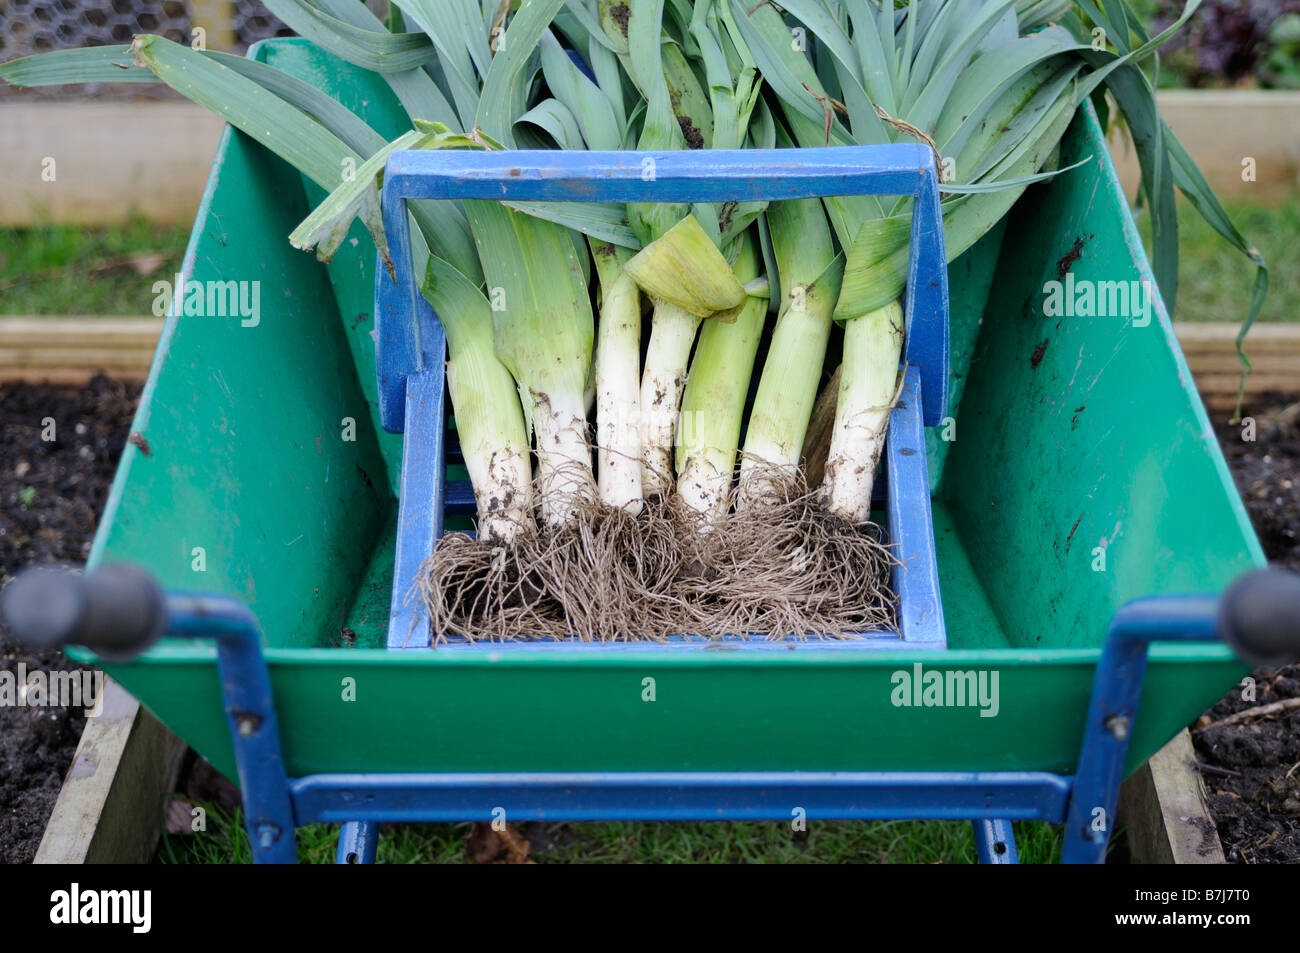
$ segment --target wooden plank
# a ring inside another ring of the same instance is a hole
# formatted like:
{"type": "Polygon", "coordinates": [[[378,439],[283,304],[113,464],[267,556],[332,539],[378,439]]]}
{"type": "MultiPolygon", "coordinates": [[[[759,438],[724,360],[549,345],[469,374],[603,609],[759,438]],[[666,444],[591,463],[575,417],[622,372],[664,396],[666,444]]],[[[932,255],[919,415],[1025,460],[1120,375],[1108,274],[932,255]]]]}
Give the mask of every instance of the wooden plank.
{"type": "MultiPolygon", "coordinates": [[[[1175,330],[1195,383],[1205,403],[1214,411],[1232,410],[1236,404],[1242,368],[1236,349],[1237,324],[1225,322],[1191,323],[1175,323],[1175,330]]],[[[1253,371],[1247,379],[1245,391],[1248,398],[1268,391],[1300,395],[1300,324],[1267,323],[1254,325],[1246,339],[1246,350],[1252,362],[1253,371]]]]}
{"type": "MultiPolygon", "coordinates": [[[[1239,373],[1243,368],[1236,352],[1214,351],[1198,352],[1184,353],[1194,374],[1239,373]]],[[[1289,373],[1295,378],[1300,377],[1300,354],[1260,353],[1255,347],[1249,347],[1247,352],[1253,371],[1263,374],[1276,374],[1289,373]]]]}
{"type": "Polygon", "coordinates": [[[192,28],[202,28],[205,32],[205,47],[210,50],[231,51],[237,42],[234,20],[235,15],[234,4],[231,0],[188,0],[191,24],[192,28]]]}
{"type": "MultiPolygon", "coordinates": [[[[56,385],[77,386],[86,384],[101,368],[53,368],[46,370],[34,370],[28,369],[20,370],[0,368],[0,382],[38,382],[56,385]]],[[[145,380],[149,366],[144,365],[129,371],[114,372],[112,376],[120,380],[137,381],[145,380]]]]}
{"type": "MultiPolygon", "coordinates": [[[[1240,382],[1239,371],[1228,374],[1218,374],[1194,375],[1194,379],[1205,403],[1217,406],[1224,402],[1235,402],[1240,382]]],[[[1247,380],[1246,395],[1250,396],[1268,392],[1278,392],[1286,394],[1296,394],[1300,389],[1300,378],[1295,374],[1262,375],[1253,373],[1247,380]]]]}
{"type": "Polygon", "coordinates": [[[115,863],[146,863],[152,858],[161,832],[164,797],[174,787],[186,747],[119,685],[106,679],[101,713],[89,719],[33,862],[49,864],[115,863]]]}
{"type": "MultiPolygon", "coordinates": [[[[1218,349],[1235,348],[1235,340],[1241,326],[1233,322],[1176,322],[1175,327],[1179,340],[1185,349],[1191,346],[1205,345],[1218,349]]],[[[1268,349],[1276,347],[1300,347],[1300,323],[1258,323],[1248,332],[1247,343],[1251,350],[1258,348],[1268,349]]]]}
{"type": "Polygon", "coordinates": [[[1220,864],[1226,862],[1216,828],[1209,813],[1203,781],[1196,767],[1196,759],[1189,732],[1184,729],[1136,771],[1121,787],[1118,822],[1126,831],[1133,862],[1147,864],[1220,864]]]}
{"type": "Polygon", "coordinates": [[[0,348],[0,366],[19,367],[34,371],[46,368],[80,368],[109,371],[117,370],[128,371],[142,368],[147,370],[153,354],[153,348],[115,348],[111,347],[89,348],[54,347],[32,348],[0,348]]]}
{"type": "MultiPolygon", "coordinates": [[[[165,319],[157,318],[78,316],[0,316],[0,380],[40,379],[61,383],[82,382],[99,370],[137,380],[147,374],[165,319]]],[[[1178,323],[1174,327],[1199,390],[1208,405],[1217,410],[1234,407],[1240,378],[1240,366],[1235,343],[1238,324],[1220,323],[1178,323]]],[[[1256,324],[1246,342],[1254,367],[1246,389],[1248,395],[1272,391],[1300,394],[1300,324],[1256,324]]],[[[809,438],[819,431],[813,425],[809,438]]]]}
{"type": "Polygon", "coordinates": [[[54,383],[80,383],[101,371],[121,378],[142,379],[147,376],[164,323],[162,318],[79,316],[2,316],[0,320],[0,380],[47,380],[54,383]]]}
{"type": "Polygon", "coordinates": [[[0,316],[0,346],[30,348],[72,346],[86,348],[155,348],[166,319],[107,316],[0,316]]]}
{"type": "MultiPolygon", "coordinates": [[[[1219,196],[1257,199],[1283,195],[1300,186],[1300,126],[1294,118],[1300,113],[1300,92],[1257,90],[1160,90],[1157,95],[1159,109],[1219,196]],[[1242,164],[1250,159],[1249,169],[1242,164]],[[1243,174],[1253,170],[1253,177],[1243,174]]],[[[1109,146],[1127,194],[1134,197],[1139,181],[1139,166],[1131,143],[1113,134],[1109,146]]]]}
{"type": "Polygon", "coordinates": [[[189,224],[195,216],[224,124],[219,118],[193,104],[168,102],[44,102],[0,104],[0,154],[6,158],[6,176],[0,192],[0,226],[30,226],[47,222],[98,225],[122,224],[135,214],[160,223],[189,224]]]}

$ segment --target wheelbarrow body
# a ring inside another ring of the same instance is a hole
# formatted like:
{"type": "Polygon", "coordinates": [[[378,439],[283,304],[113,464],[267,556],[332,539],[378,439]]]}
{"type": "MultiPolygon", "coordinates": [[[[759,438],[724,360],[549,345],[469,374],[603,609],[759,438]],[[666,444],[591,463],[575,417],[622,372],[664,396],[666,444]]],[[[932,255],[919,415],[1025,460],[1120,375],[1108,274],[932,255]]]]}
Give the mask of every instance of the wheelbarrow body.
{"type": "MultiPolygon", "coordinates": [[[[673,652],[558,653],[541,644],[497,652],[389,651],[387,645],[403,445],[380,425],[374,354],[374,246],[358,224],[328,266],[290,247],[285,237],[323,194],[243,134],[224,133],[181,271],[186,282],[260,281],[259,317],[173,313],[169,318],[132,428],[146,439],[126,446],[90,562],[129,561],[148,568],[167,589],[225,594],[247,605],[260,624],[287,776],[370,773],[508,774],[942,772],[1074,772],[1079,760],[1093,679],[1111,618],[1131,598],[1165,593],[1214,591],[1264,561],[1159,297],[1153,293],[1149,315],[1043,314],[1049,282],[1155,282],[1095,116],[1085,107],[1063,140],[1062,165],[1091,161],[1025,193],[1006,223],[951,265],[949,421],[927,432],[934,531],[948,649],[939,653],[828,648],[813,640],[771,650],[728,645],[673,652]],[[901,695],[900,683],[961,682],[971,673],[997,679],[996,704],[928,704],[923,693],[901,695]]],[[[133,663],[104,667],[190,745],[233,778],[235,765],[213,647],[169,638],[133,663]]],[[[1219,643],[1155,644],[1149,657],[1126,767],[1134,768],[1238,680],[1245,668],[1219,643]]],[[[295,39],[262,43],[253,55],[323,88],[393,138],[406,120],[382,80],[295,39]]]]}

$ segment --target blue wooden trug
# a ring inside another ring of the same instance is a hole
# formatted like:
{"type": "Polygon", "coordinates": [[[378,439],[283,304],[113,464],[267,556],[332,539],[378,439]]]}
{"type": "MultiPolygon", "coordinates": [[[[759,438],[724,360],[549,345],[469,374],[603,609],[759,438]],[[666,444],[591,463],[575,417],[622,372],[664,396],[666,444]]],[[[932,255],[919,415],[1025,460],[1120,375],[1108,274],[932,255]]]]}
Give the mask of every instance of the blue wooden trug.
{"type": "MultiPolygon", "coordinates": [[[[445,336],[438,318],[419,292],[412,266],[408,200],[492,199],[505,201],[700,202],[781,200],[864,194],[914,197],[908,285],[905,298],[904,391],[891,419],[885,454],[887,531],[900,561],[892,580],[899,602],[900,631],[865,632],[866,644],[882,648],[943,649],[946,643],[936,564],[923,427],[938,425],[947,414],[948,356],[948,295],[946,258],[934,152],[916,143],[792,150],[683,151],[661,153],[532,151],[410,151],[393,153],[386,162],[382,200],[385,230],[394,267],[392,278],[382,263],[376,269],[376,356],[380,420],[390,432],[406,432],[388,643],[390,648],[426,648],[430,643],[427,618],[417,599],[407,599],[420,567],[441,535],[447,511],[472,512],[473,495],[468,485],[446,482],[445,336]]],[[[646,648],[627,643],[595,644],[555,643],[556,651],[626,651],[646,648]]],[[[697,647],[700,639],[687,635],[654,650],[697,647]]],[[[817,648],[864,646],[864,640],[817,644],[817,648]]],[[[451,644],[460,651],[484,650],[483,646],[451,644]]],[[[768,643],[739,641],[738,646],[757,649],[768,643]]]]}

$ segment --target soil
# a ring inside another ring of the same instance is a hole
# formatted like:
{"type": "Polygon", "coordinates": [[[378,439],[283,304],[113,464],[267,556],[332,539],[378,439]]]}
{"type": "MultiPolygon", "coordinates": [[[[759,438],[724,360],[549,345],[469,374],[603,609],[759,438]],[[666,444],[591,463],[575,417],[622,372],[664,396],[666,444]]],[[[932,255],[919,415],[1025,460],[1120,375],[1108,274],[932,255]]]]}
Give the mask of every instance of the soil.
{"type": "MultiPolygon", "coordinates": [[[[1300,668],[1299,664],[1275,670],[1256,669],[1248,682],[1230,692],[1193,726],[1192,740],[1199,759],[1213,818],[1229,863],[1300,863],[1300,705],[1263,717],[1226,725],[1218,723],[1229,715],[1287,699],[1300,698],[1300,668]]],[[[1271,395],[1252,400],[1242,427],[1216,421],[1220,443],[1269,561],[1300,572],[1300,423],[1300,407],[1293,396],[1271,395]]]]}
{"type": "MultiPolygon", "coordinates": [[[[21,568],[36,563],[83,564],[122,449],[127,440],[140,387],[97,376],[85,387],[55,387],[0,382],[0,586],[21,568]]],[[[84,726],[83,708],[0,706],[0,862],[27,863],[33,858],[84,726]]],[[[81,669],[60,653],[32,653],[11,644],[0,630],[0,670],[76,670],[81,669]]]]}
{"type": "Polygon", "coordinates": [[[1242,425],[1234,426],[1224,421],[1215,423],[1220,443],[1264,550],[1270,561],[1300,572],[1300,472],[1300,404],[1279,395],[1267,395],[1245,407],[1242,425]],[[1255,440],[1244,439],[1253,435],[1255,440]]]}

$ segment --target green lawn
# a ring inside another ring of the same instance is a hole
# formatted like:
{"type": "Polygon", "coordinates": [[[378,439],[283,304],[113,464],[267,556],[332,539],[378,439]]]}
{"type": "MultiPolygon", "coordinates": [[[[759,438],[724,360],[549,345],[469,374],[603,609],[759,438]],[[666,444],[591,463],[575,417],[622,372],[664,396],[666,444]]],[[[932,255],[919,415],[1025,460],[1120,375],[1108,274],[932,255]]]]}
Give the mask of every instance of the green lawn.
{"type": "MultiPolygon", "coordinates": [[[[535,824],[524,827],[539,863],[973,863],[976,857],[971,826],[963,822],[811,822],[805,835],[795,836],[788,822],[650,823],[646,822],[535,824]]],[[[396,825],[382,832],[376,860],[381,863],[463,863],[467,824],[396,825]]],[[[209,814],[209,829],[205,834],[165,838],[157,859],[163,863],[251,863],[251,852],[241,824],[209,814]]],[[[1015,828],[1022,863],[1052,863],[1060,859],[1059,831],[1044,823],[1016,823],[1015,828]]],[[[297,832],[300,857],[306,863],[333,863],[338,829],[336,825],[313,825],[297,832]]]]}
{"type": "MultiPolygon", "coordinates": [[[[1179,204],[1180,264],[1179,295],[1175,319],[1181,321],[1241,321],[1246,316],[1255,282],[1254,264],[1222,240],[1180,197],[1179,204]]],[[[1287,322],[1300,320],[1300,270],[1293,266],[1300,254],[1296,247],[1300,237],[1300,191],[1268,204],[1236,199],[1223,202],[1238,230],[1259,248],[1270,267],[1270,293],[1258,321],[1287,322]]],[[[1145,240],[1149,240],[1149,219],[1145,214],[1138,220],[1145,240]]]]}
{"type": "MultiPolygon", "coordinates": [[[[172,276],[179,266],[188,237],[188,228],[160,227],[138,220],[118,229],[85,229],[72,226],[49,226],[26,229],[0,229],[0,314],[69,314],[150,315],[154,281],[172,276]]],[[[1180,199],[1181,277],[1177,321],[1239,321],[1245,316],[1254,282],[1254,269],[1246,259],[1226,244],[1180,199]]],[[[1270,295],[1260,321],[1300,321],[1300,269],[1285,267],[1297,258],[1296,242],[1300,235],[1300,196],[1300,192],[1267,204],[1237,200],[1225,203],[1241,232],[1259,247],[1272,267],[1270,295]]],[[[1146,216],[1141,218],[1142,232],[1147,235],[1146,216]]]]}
{"type": "Polygon", "coordinates": [[[137,219],[119,228],[88,228],[66,225],[0,229],[0,313],[36,315],[152,315],[153,282],[170,277],[178,270],[190,232],[187,226],[159,226],[137,219]]]}

